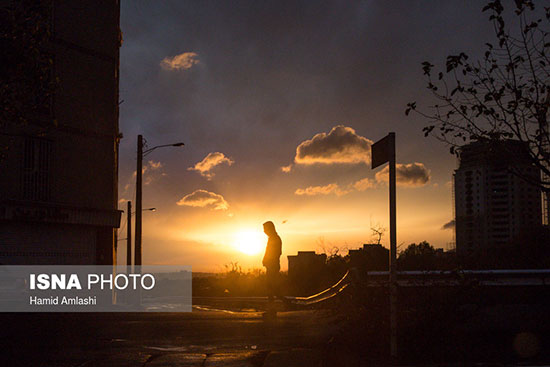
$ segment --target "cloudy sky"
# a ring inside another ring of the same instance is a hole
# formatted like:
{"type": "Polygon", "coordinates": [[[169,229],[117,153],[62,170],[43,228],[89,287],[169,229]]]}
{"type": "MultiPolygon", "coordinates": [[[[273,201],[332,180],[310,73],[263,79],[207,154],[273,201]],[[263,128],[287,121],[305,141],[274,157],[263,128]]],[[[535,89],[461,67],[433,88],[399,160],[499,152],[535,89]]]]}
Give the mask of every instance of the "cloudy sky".
{"type": "MultiPolygon", "coordinates": [[[[451,182],[455,159],[444,145],[422,134],[425,123],[420,117],[403,115],[407,103],[414,100],[421,106],[431,103],[422,78],[421,62],[427,61],[443,66],[446,55],[463,51],[476,55],[493,36],[480,2],[400,1],[168,1],[122,0],[121,21],[124,42],[121,49],[120,128],[124,135],[120,148],[120,209],[126,209],[126,200],[135,200],[135,150],[137,134],[143,134],[150,147],[183,141],[186,147],[157,149],[144,159],[144,208],[157,207],[157,212],[144,212],[144,263],[191,264],[196,271],[222,271],[225,264],[237,261],[245,268],[260,267],[265,238],[260,233],[263,221],[273,220],[283,240],[282,267],[286,268],[286,256],[301,250],[311,250],[356,248],[373,240],[371,227],[388,228],[387,168],[370,169],[370,145],[392,131],[396,132],[398,171],[398,245],[425,240],[444,249],[452,239],[452,231],[442,227],[453,218],[451,182]]],[[[125,259],[124,243],[120,241],[119,260],[125,259]]],[[[388,235],[381,240],[387,246],[388,235]]]]}

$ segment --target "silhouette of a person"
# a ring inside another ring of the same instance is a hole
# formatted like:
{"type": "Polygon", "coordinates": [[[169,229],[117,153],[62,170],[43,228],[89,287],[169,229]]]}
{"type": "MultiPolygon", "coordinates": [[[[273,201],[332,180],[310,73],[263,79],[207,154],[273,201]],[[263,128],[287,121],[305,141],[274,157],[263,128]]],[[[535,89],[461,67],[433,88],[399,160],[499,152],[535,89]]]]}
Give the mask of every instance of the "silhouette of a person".
{"type": "Polygon", "coordinates": [[[274,300],[274,296],[283,299],[284,298],[280,295],[279,282],[279,278],[280,264],[279,260],[282,252],[282,243],[281,239],[277,233],[273,222],[269,221],[263,223],[264,232],[268,237],[268,239],[265,254],[261,263],[266,267],[266,274],[268,293],[268,298],[270,302],[274,300]]]}

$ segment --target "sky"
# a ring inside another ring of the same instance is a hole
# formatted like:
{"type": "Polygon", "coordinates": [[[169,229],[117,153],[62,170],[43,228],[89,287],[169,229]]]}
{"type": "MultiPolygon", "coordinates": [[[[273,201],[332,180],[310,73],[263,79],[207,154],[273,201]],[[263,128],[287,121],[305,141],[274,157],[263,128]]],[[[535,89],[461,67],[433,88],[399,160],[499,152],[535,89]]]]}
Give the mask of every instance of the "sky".
{"type": "MultiPolygon", "coordinates": [[[[387,166],[370,169],[370,145],[391,132],[396,132],[397,176],[397,244],[403,250],[408,244],[425,240],[439,248],[449,248],[454,232],[442,227],[453,218],[452,174],[457,162],[445,145],[422,134],[427,122],[417,115],[404,116],[407,103],[413,101],[424,107],[432,103],[421,68],[423,60],[443,66],[447,55],[463,52],[476,56],[493,37],[487,14],[480,12],[484,2],[396,1],[161,1],[127,0],[121,2],[121,26],[124,41],[120,51],[120,129],[124,136],[120,144],[119,209],[126,210],[126,200],[135,201],[136,135],[143,134],[149,147],[183,141],[186,146],[159,148],[144,158],[143,208],[157,208],[143,213],[143,264],[191,265],[194,271],[223,271],[226,265],[237,262],[245,269],[260,268],[267,237],[261,233],[263,221],[273,221],[283,241],[282,269],[287,268],[286,256],[302,251],[332,252],[336,247],[344,256],[348,250],[377,240],[370,228],[385,229],[381,244],[388,247],[389,233],[387,166]]],[[[125,263],[125,241],[119,241],[119,263],[125,263]]],[[[119,238],[125,238],[125,214],[119,238]]]]}

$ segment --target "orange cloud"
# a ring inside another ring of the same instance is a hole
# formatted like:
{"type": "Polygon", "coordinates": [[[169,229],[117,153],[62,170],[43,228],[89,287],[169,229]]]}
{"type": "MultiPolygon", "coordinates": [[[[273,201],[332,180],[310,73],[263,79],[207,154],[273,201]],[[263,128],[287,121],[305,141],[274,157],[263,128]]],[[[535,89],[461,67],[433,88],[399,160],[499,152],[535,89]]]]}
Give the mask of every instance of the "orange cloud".
{"type": "Polygon", "coordinates": [[[367,178],[365,178],[358,181],[357,181],[351,185],[355,190],[360,191],[364,191],[371,188],[376,188],[377,184],[374,180],[367,178]]]}
{"type": "Polygon", "coordinates": [[[324,195],[335,194],[339,196],[347,194],[349,192],[342,190],[337,184],[334,183],[323,186],[310,186],[304,189],[296,189],[295,194],[300,196],[304,195],[309,196],[324,195]]]}
{"type": "Polygon", "coordinates": [[[155,170],[160,168],[164,166],[163,165],[161,162],[154,162],[153,160],[149,160],[149,163],[148,161],[150,168],[151,166],[151,169],[155,170]]]}
{"type": "Polygon", "coordinates": [[[176,203],[180,206],[201,207],[207,207],[216,210],[227,210],[229,207],[229,205],[222,195],[211,192],[204,190],[200,189],[194,191],[194,192],[185,196],[176,203]]]}
{"type": "Polygon", "coordinates": [[[198,54],[194,52],[187,52],[171,57],[166,57],[161,61],[160,65],[163,69],[168,70],[187,70],[193,67],[194,65],[199,64],[200,60],[198,58],[198,54]]]}
{"type": "MultiPolygon", "coordinates": [[[[142,168],[142,172],[143,182],[144,185],[148,185],[154,181],[161,176],[165,176],[167,175],[160,170],[164,165],[160,161],[156,162],[150,159],[142,168]],[[157,171],[156,173],[153,171],[157,171]]],[[[135,179],[136,175],[136,171],[133,171],[132,178],[135,179]]],[[[125,192],[129,189],[129,184],[127,184],[124,189],[125,192]]]]}
{"type": "Polygon", "coordinates": [[[345,189],[341,188],[338,184],[334,183],[323,186],[310,186],[304,189],[297,189],[295,192],[296,195],[304,195],[308,196],[325,195],[334,194],[338,196],[342,196],[355,191],[364,191],[371,188],[376,188],[379,184],[373,180],[368,178],[365,178],[347,185],[345,189]]]}
{"type": "Polygon", "coordinates": [[[214,173],[210,171],[215,167],[222,164],[226,164],[230,166],[235,162],[227,157],[222,153],[218,152],[211,152],[200,162],[196,163],[194,167],[189,167],[188,170],[192,170],[197,171],[204,177],[210,178],[214,177],[214,173]]]}
{"type": "Polygon", "coordinates": [[[339,125],[332,128],[329,133],[319,133],[313,136],[313,138],[303,142],[296,148],[295,162],[298,164],[310,165],[311,164],[353,164],[362,163],[369,164],[371,157],[371,151],[370,147],[373,142],[357,134],[353,128],[339,125]]]}
{"type": "Polygon", "coordinates": [[[292,165],[290,164],[291,165],[283,166],[280,168],[282,172],[287,173],[289,173],[292,169],[292,165]]]}
{"type": "MultiPolygon", "coordinates": [[[[416,187],[423,186],[429,182],[430,178],[430,170],[427,169],[423,163],[414,162],[416,163],[404,164],[396,164],[396,175],[397,185],[407,187],[416,187]]],[[[376,173],[375,178],[377,182],[388,182],[389,172],[389,167],[387,166],[380,171],[376,173]]]]}

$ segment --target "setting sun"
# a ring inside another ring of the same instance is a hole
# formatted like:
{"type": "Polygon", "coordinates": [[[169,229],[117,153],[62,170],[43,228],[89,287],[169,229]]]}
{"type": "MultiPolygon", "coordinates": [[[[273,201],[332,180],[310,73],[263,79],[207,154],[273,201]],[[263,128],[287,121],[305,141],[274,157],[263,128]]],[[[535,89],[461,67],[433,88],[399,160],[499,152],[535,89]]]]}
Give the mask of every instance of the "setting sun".
{"type": "Polygon", "coordinates": [[[234,247],[241,252],[248,255],[254,255],[258,254],[264,250],[266,239],[262,232],[250,230],[247,230],[236,233],[234,247]]]}

